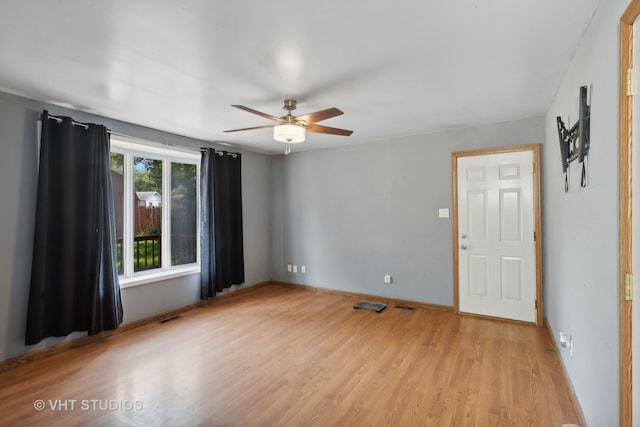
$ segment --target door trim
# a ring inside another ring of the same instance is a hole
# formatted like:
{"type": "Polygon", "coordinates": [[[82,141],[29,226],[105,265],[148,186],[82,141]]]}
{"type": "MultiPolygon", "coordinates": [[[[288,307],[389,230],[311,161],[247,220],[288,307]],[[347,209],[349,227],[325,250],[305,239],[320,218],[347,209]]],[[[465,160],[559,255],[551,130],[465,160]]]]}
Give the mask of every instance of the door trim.
{"type": "Polygon", "coordinates": [[[632,272],[632,204],[632,119],[633,115],[632,98],[626,95],[626,89],[627,69],[633,68],[633,26],[640,13],[640,0],[632,0],[621,17],[619,28],[620,35],[619,94],[619,244],[619,313],[620,333],[619,362],[620,406],[619,410],[620,426],[632,426],[632,402],[632,302],[624,300],[625,290],[625,275],[632,272]]]}
{"type": "Polygon", "coordinates": [[[452,225],[453,259],[453,290],[454,302],[453,309],[454,313],[459,314],[459,274],[458,270],[459,266],[458,251],[458,201],[457,162],[458,158],[463,157],[524,151],[533,151],[533,159],[534,163],[533,176],[534,217],[535,245],[536,264],[535,268],[536,274],[536,321],[535,323],[538,327],[543,325],[542,263],[542,241],[541,218],[540,179],[540,144],[525,145],[493,148],[456,152],[452,152],[451,159],[452,187],[452,225]]]}

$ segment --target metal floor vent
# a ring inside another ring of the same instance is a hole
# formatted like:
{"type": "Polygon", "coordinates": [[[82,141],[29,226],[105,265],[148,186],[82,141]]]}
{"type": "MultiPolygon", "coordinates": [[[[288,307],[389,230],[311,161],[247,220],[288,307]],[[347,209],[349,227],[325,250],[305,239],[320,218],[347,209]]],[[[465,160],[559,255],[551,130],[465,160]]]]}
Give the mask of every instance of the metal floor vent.
{"type": "Polygon", "coordinates": [[[395,305],[396,308],[408,310],[415,310],[415,308],[413,307],[408,306],[404,305],[395,305]]]}
{"type": "Polygon", "coordinates": [[[176,320],[182,317],[183,316],[177,315],[176,316],[170,317],[159,321],[158,323],[163,324],[171,321],[176,320]]]}
{"type": "Polygon", "coordinates": [[[365,309],[372,310],[378,312],[378,313],[382,311],[386,308],[386,304],[372,302],[366,301],[360,301],[353,306],[354,309],[365,309]]]}

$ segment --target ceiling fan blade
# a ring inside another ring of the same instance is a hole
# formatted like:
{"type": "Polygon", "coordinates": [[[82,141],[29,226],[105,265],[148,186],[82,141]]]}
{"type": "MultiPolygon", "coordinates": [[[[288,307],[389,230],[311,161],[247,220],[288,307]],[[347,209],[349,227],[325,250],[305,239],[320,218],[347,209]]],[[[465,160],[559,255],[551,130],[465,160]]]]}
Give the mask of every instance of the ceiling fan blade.
{"type": "Polygon", "coordinates": [[[222,131],[226,133],[233,132],[242,131],[258,129],[267,128],[272,128],[275,126],[273,125],[262,125],[264,126],[259,126],[244,128],[228,130],[222,131]]]}
{"type": "Polygon", "coordinates": [[[354,131],[342,129],[312,124],[306,127],[307,131],[317,133],[331,134],[335,135],[350,136],[354,131]]]}
{"type": "Polygon", "coordinates": [[[240,105],[232,105],[233,107],[252,113],[263,117],[268,119],[277,121],[278,119],[277,117],[252,109],[251,108],[240,105]]]}
{"type": "Polygon", "coordinates": [[[333,107],[335,108],[331,108],[307,114],[295,117],[295,122],[304,122],[305,125],[310,125],[314,123],[334,117],[338,116],[343,114],[343,112],[337,108],[333,107]]]}

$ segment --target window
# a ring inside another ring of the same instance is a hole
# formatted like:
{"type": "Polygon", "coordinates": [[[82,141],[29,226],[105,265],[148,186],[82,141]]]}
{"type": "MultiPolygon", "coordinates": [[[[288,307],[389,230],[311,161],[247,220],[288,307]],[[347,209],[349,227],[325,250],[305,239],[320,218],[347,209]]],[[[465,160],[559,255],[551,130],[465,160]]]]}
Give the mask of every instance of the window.
{"type": "Polygon", "coordinates": [[[112,137],[111,142],[111,171],[115,213],[117,267],[122,287],[126,287],[199,271],[199,153],[136,143],[112,137]]]}

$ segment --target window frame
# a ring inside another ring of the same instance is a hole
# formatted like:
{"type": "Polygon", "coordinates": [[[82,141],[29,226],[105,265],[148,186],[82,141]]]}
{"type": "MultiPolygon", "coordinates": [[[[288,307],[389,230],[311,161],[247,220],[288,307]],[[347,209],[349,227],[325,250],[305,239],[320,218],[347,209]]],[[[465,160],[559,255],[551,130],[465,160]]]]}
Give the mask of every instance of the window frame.
{"type": "Polygon", "coordinates": [[[124,156],[123,182],[124,182],[122,254],[123,274],[119,275],[119,280],[121,289],[199,273],[201,264],[200,236],[200,153],[193,150],[135,139],[112,135],[110,153],[116,153],[124,156]],[[161,226],[161,244],[163,248],[171,248],[171,163],[194,164],[196,168],[196,263],[171,266],[171,250],[161,250],[161,267],[148,270],[134,272],[133,255],[134,221],[133,209],[134,205],[134,168],[133,161],[135,157],[142,157],[162,161],[162,206],[168,208],[162,209],[161,226]]]}

